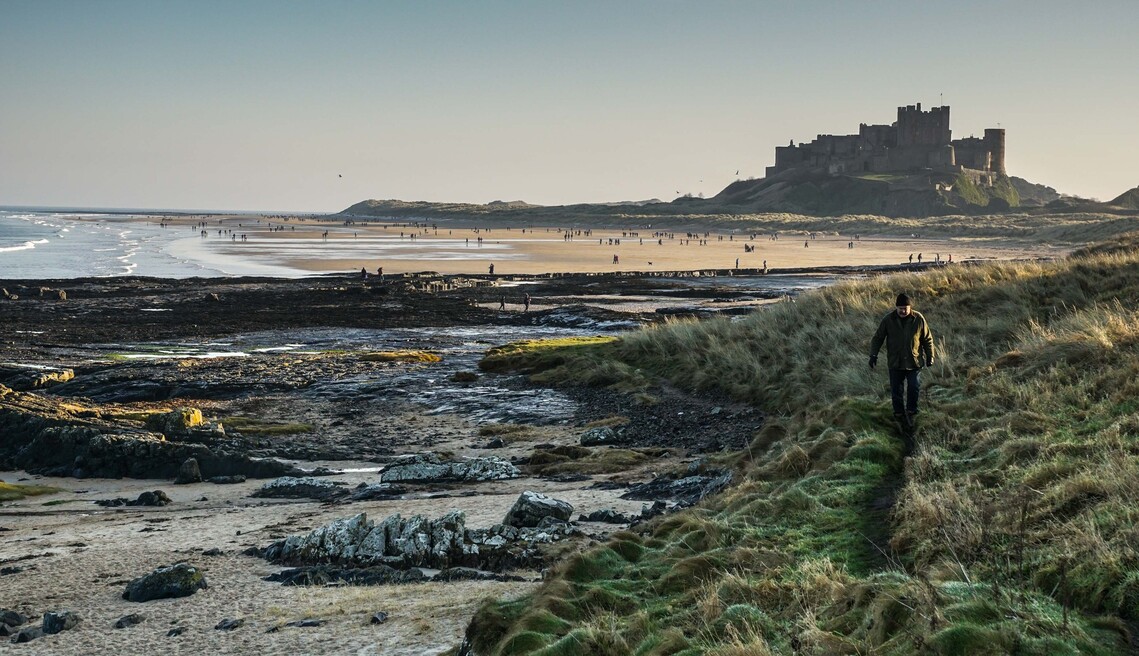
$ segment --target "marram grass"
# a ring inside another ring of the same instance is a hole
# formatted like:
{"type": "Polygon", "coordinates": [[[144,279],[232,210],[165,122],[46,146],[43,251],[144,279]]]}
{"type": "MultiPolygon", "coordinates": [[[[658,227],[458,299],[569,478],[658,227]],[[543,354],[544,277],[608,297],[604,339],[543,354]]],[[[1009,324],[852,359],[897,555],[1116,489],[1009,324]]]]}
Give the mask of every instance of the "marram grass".
{"type": "MultiPolygon", "coordinates": [[[[1127,654],[1139,616],[1139,256],[1134,249],[1102,246],[1054,263],[959,266],[837,285],[752,314],[744,320],[679,321],[632,333],[614,342],[560,351],[554,359],[522,358],[519,368],[553,383],[584,381],[641,391],[659,379],[692,391],[715,391],[756,405],[772,414],[751,445],[735,456],[736,485],[695,508],[651,521],[561,562],[533,595],[513,602],[490,602],[476,615],[471,633],[477,654],[1127,654]],[[890,414],[885,372],[867,368],[868,342],[875,326],[903,290],[931,322],[939,354],[937,365],[925,374],[917,451],[905,459],[890,414]]],[[[501,357],[494,368],[511,368],[510,357],[501,357]]]]}
{"type": "Polygon", "coordinates": [[[0,501],[14,501],[21,500],[29,496],[39,496],[57,493],[61,491],[59,488],[45,486],[10,483],[0,481],[0,501]]]}

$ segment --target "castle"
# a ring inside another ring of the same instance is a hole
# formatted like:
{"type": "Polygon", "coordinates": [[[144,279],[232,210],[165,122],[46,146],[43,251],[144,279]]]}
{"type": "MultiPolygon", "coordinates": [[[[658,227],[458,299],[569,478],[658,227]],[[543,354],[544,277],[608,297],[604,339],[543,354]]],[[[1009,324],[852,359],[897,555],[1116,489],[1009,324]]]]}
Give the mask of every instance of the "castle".
{"type": "Polygon", "coordinates": [[[920,104],[898,107],[897,121],[890,125],[874,125],[860,124],[858,135],[819,135],[809,143],[776,147],[775,165],[766,168],[766,177],[771,177],[790,171],[836,175],[865,173],[931,171],[946,173],[966,173],[979,182],[991,185],[996,177],[1005,174],[1005,129],[985,129],[983,138],[970,137],[955,140],[951,138],[949,105],[923,111],[920,104]]]}

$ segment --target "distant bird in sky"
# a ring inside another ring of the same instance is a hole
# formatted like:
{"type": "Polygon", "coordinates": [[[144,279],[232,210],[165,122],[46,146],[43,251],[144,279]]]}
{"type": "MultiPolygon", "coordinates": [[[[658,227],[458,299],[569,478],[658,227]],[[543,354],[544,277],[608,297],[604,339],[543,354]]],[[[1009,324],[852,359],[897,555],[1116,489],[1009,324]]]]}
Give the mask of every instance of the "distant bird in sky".
{"type": "Polygon", "coordinates": [[[338,174],[338,177],[341,178],[343,177],[342,174],[338,174]]]}

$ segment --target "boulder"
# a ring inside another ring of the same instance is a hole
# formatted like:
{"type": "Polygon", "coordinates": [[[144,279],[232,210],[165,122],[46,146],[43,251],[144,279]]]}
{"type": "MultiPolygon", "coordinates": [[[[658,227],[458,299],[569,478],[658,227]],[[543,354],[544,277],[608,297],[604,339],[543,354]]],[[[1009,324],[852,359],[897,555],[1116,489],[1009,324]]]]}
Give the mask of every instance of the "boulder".
{"type": "Polygon", "coordinates": [[[240,618],[234,619],[227,618],[222,620],[215,626],[215,630],[230,631],[237,629],[244,625],[245,620],[240,618]]]}
{"type": "Polygon", "coordinates": [[[483,457],[469,458],[458,461],[443,461],[437,454],[428,453],[401,456],[397,457],[380,471],[380,478],[382,482],[401,481],[448,481],[475,482],[516,478],[520,475],[519,469],[507,461],[496,457],[483,457]]]}
{"type": "Polygon", "coordinates": [[[15,627],[22,625],[27,622],[27,618],[25,616],[18,612],[6,609],[0,609],[0,623],[15,627]]]}
{"type": "Polygon", "coordinates": [[[44,634],[48,635],[53,634],[57,634],[63,631],[72,629],[79,625],[81,621],[80,617],[75,613],[71,611],[50,611],[43,614],[42,629],[44,634]]]}
{"type": "Polygon", "coordinates": [[[390,615],[386,612],[382,611],[378,611],[371,616],[371,624],[384,624],[388,619],[390,615]]]}
{"type": "Polygon", "coordinates": [[[11,643],[25,643],[42,637],[45,635],[42,628],[38,626],[31,626],[22,629],[11,638],[11,643]]]}
{"type": "Polygon", "coordinates": [[[200,408],[185,407],[165,413],[157,413],[147,418],[146,424],[147,428],[160,432],[168,436],[173,435],[182,435],[188,433],[191,429],[202,426],[205,422],[200,408]]]}
{"type": "Polygon", "coordinates": [[[595,446],[608,445],[614,443],[617,439],[617,434],[612,428],[606,427],[599,427],[588,430],[581,435],[579,441],[582,446],[595,446]]]}
{"type": "Polygon", "coordinates": [[[618,524],[629,524],[640,517],[630,517],[611,509],[604,509],[592,512],[588,515],[580,515],[577,521],[596,522],[618,524]]]}
{"type": "Polygon", "coordinates": [[[665,500],[673,501],[680,507],[687,507],[695,504],[706,496],[720,492],[732,482],[732,472],[720,470],[711,472],[707,475],[695,475],[678,478],[667,475],[658,476],[651,481],[633,486],[619,498],[626,499],[652,501],[665,500]]]}
{"type": "Polygon", "coordinates": [[[573,511],[573,506],[566,502],[531,491],[525,491],[519,497],[504,519],[503,524],[520,528],[529,527],[538,527],[544,518],[552,517],[563,522],[569,521],[573,511]]]}
{"type": "Polygon", "coordinates": [[[299,477],[285,476],[266,483],[260,488],[253,492],[251,496],[259,498],[298,498],[322,500],[329,500],[347,496],[350,492],[345,488],[344,484],[312,477],[299,477]]]}
{"type": "Polygon", "coordinates": [[[144,616],[140,614],[130,614],[120,618],[114,623],[113,628],[118,629],[122,629],[137,625],[144,621],[144,616]]]}
{"type": "Polygon", "coordinates": [[[202,571],[186,563],[179,563],[175,565],[158,568],[154,572],[133,580],[127,586],[122,597],[133,602],[144,602],[156,599],[185,597],[194,594],[199,590],[208,588],[207,582],[202,571]]]}
{"type": "Polygon", "coordinates": [[[200,468],[197,459],[191,457],[186,459],[182,464],[175,480],[175,484],[189,484],[201,482],[202,478],[200,468]]]}

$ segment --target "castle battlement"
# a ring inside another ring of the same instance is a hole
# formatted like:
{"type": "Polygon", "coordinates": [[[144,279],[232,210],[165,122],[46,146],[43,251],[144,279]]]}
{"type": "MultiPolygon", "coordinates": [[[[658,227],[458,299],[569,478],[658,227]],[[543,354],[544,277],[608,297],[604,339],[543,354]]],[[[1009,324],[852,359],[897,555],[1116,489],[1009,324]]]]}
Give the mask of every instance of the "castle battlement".
{"type": "Polygon", "coordinates": [[[858,135],[818,135],[812,142],[776,147],[775,166],[767,167],[766,175],[770,177],[792,171],[834,174],[909,172],[928,170],[948,173],[970,171],[980,174],[991,182],[994,175],[1005,175],[1005,130],[995,128],[985,129],[983,138],[970,137],[953,141],[950,126],[950,107],[946,105],[922,110],[921,103],[897,108],[897,120],[889,125],[860,124],[858,135]]]}

